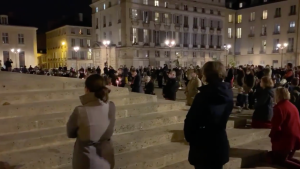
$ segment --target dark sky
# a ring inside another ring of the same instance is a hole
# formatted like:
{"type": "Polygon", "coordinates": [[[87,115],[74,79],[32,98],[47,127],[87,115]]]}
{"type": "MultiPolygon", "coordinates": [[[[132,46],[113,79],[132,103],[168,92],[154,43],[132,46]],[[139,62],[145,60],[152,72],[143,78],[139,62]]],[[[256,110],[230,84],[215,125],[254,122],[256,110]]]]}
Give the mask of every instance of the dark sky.
{"type": "Polygon", "coordinates": [[[22,23],[26,23],[28,25],[34,26],[38,27],[41,32],[46,31],[47,21],[57,18],[61,17],[63,15],[71,15],[79,13],[83,13],[86,15],[91,15],[91,9],[89,6],[92,0],[1,0],[0,10],[0,14],[7,14],[12,12],[14,15],[14,17],[22,23]]]}

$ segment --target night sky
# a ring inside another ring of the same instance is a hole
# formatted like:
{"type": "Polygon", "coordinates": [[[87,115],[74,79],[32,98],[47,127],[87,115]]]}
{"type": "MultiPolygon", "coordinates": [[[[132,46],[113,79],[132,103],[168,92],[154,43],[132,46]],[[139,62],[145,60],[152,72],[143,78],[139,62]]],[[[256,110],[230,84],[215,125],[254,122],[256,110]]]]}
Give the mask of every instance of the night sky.
{"type": "Polygon", "coordinates": [[[59,18],[63,15],[71,15],[79,13],[84,13],[84,15],[91,15],[91,9],[89,6],[92,0],[1,0],[0,10],[0,14],[6,14],[13,13],[15,18],[21,23],[25,23],[27,25],[38,27],[40,33],[47,31],[47,21],[59,18]]]}

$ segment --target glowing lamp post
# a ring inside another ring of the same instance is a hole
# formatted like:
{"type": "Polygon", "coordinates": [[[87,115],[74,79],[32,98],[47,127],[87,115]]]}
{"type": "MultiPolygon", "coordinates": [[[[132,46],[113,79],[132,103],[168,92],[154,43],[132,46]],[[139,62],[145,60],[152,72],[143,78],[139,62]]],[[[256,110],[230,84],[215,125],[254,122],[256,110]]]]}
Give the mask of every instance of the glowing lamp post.
{"type": "Polygon", "coordinates": [[[20,49],[16,49],[12,48],[11,51],[11,52],[15,54],[15,59],[16,69],[17,67],[17,56],[20,52],[21,50],[20,49]]]}
{"type": "Polygon", "coordinates": [[[281,51],[281,69],[283,66],[283,49],[287,47],[288,45],[288,43],[284,43],[282,44],[277,44],[278,49],[282,50],[281,51]]]}
{"type": "Polygon", "coordinates": [[[224,46],[223,46],[226,52],[225,58],[226,60],[225,62],[226,64],[227,67],[228,65],[227,66],[228,58],[229,51],[231,47],[231,45],[229,44],[224,44],[224,46]]]}
{"type": "Polygon", "coordinates": [[[103,42],[102,42],[106,49],[106,64],[104,65],[108,66],[108,54],[107,49],[110,44],[110,41],[108,40],[103,40],[103,42]]]}
{"type": "Polygon", "coordinates": [[[171,48],[175,46],[175,40],[165,40],[165,45],[169,47],[170,49],[170,57],[169,55],[170,65],[171,63],[171,48]]]}

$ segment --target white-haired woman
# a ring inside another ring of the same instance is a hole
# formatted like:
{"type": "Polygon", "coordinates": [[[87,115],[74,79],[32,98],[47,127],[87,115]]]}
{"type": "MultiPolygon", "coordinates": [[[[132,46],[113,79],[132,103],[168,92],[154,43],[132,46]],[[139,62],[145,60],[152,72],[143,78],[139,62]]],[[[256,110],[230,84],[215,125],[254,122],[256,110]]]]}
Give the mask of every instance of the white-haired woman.
{"type": "Polygon", "coordinates": [[[145,85],[144,90],[145,94],[154,94],[154,85],[153,81],[152,81],[150,76],[146,76],[145,79],[145,85]]]}

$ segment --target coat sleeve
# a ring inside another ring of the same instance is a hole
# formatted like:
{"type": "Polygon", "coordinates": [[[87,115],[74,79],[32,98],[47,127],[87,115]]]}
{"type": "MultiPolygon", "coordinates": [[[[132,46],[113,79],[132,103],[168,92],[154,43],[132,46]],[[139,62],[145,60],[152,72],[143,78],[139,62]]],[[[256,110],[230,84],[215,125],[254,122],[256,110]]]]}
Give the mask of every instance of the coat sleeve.
{"type": "Polygon", "coordinates": [[[197,113],[199,113],[200,112],[196,110],[201,110],[199,105],[200,97],[200,93],[196,95],[191,107],[190,108],[186,116],[186,118],[184,122],[184,135],[187,142],[191,142],[193,139],[194,136],[195,138],[197,127],[197,120],[200,120],[197,117],[197,113]]]}
{"type": "Polygon", "coordinates": [[[116,121],[115,118],[115,110],[116,112],[115,104],[112,102],[110,102],[109,105],[109,112],[108,116],[110,117],[108,117],[110,121],[110,123],[106,131],[102,137],[102,139],[104,139],[106,140],[110,139],[113,134],[114,130],[115,122],[116,121]]]}
{"type": "Polygon", "coordinates": [[[67,123],[67,136],[70,138],[77,138],[78,122],[78,107],[76,107],[73,112],[70,116],[69,119],[67,123]]]}
{"type": "Polygon", "coordinates": [[[272,127],[269,137],[275,137],[276,133],[280,131],[281,131],[281,126],[284,120],[282,112],[278,109],[279,108],[274,107],[273,112],[273,117],[271,123],[272,123],[272,127]]]}

